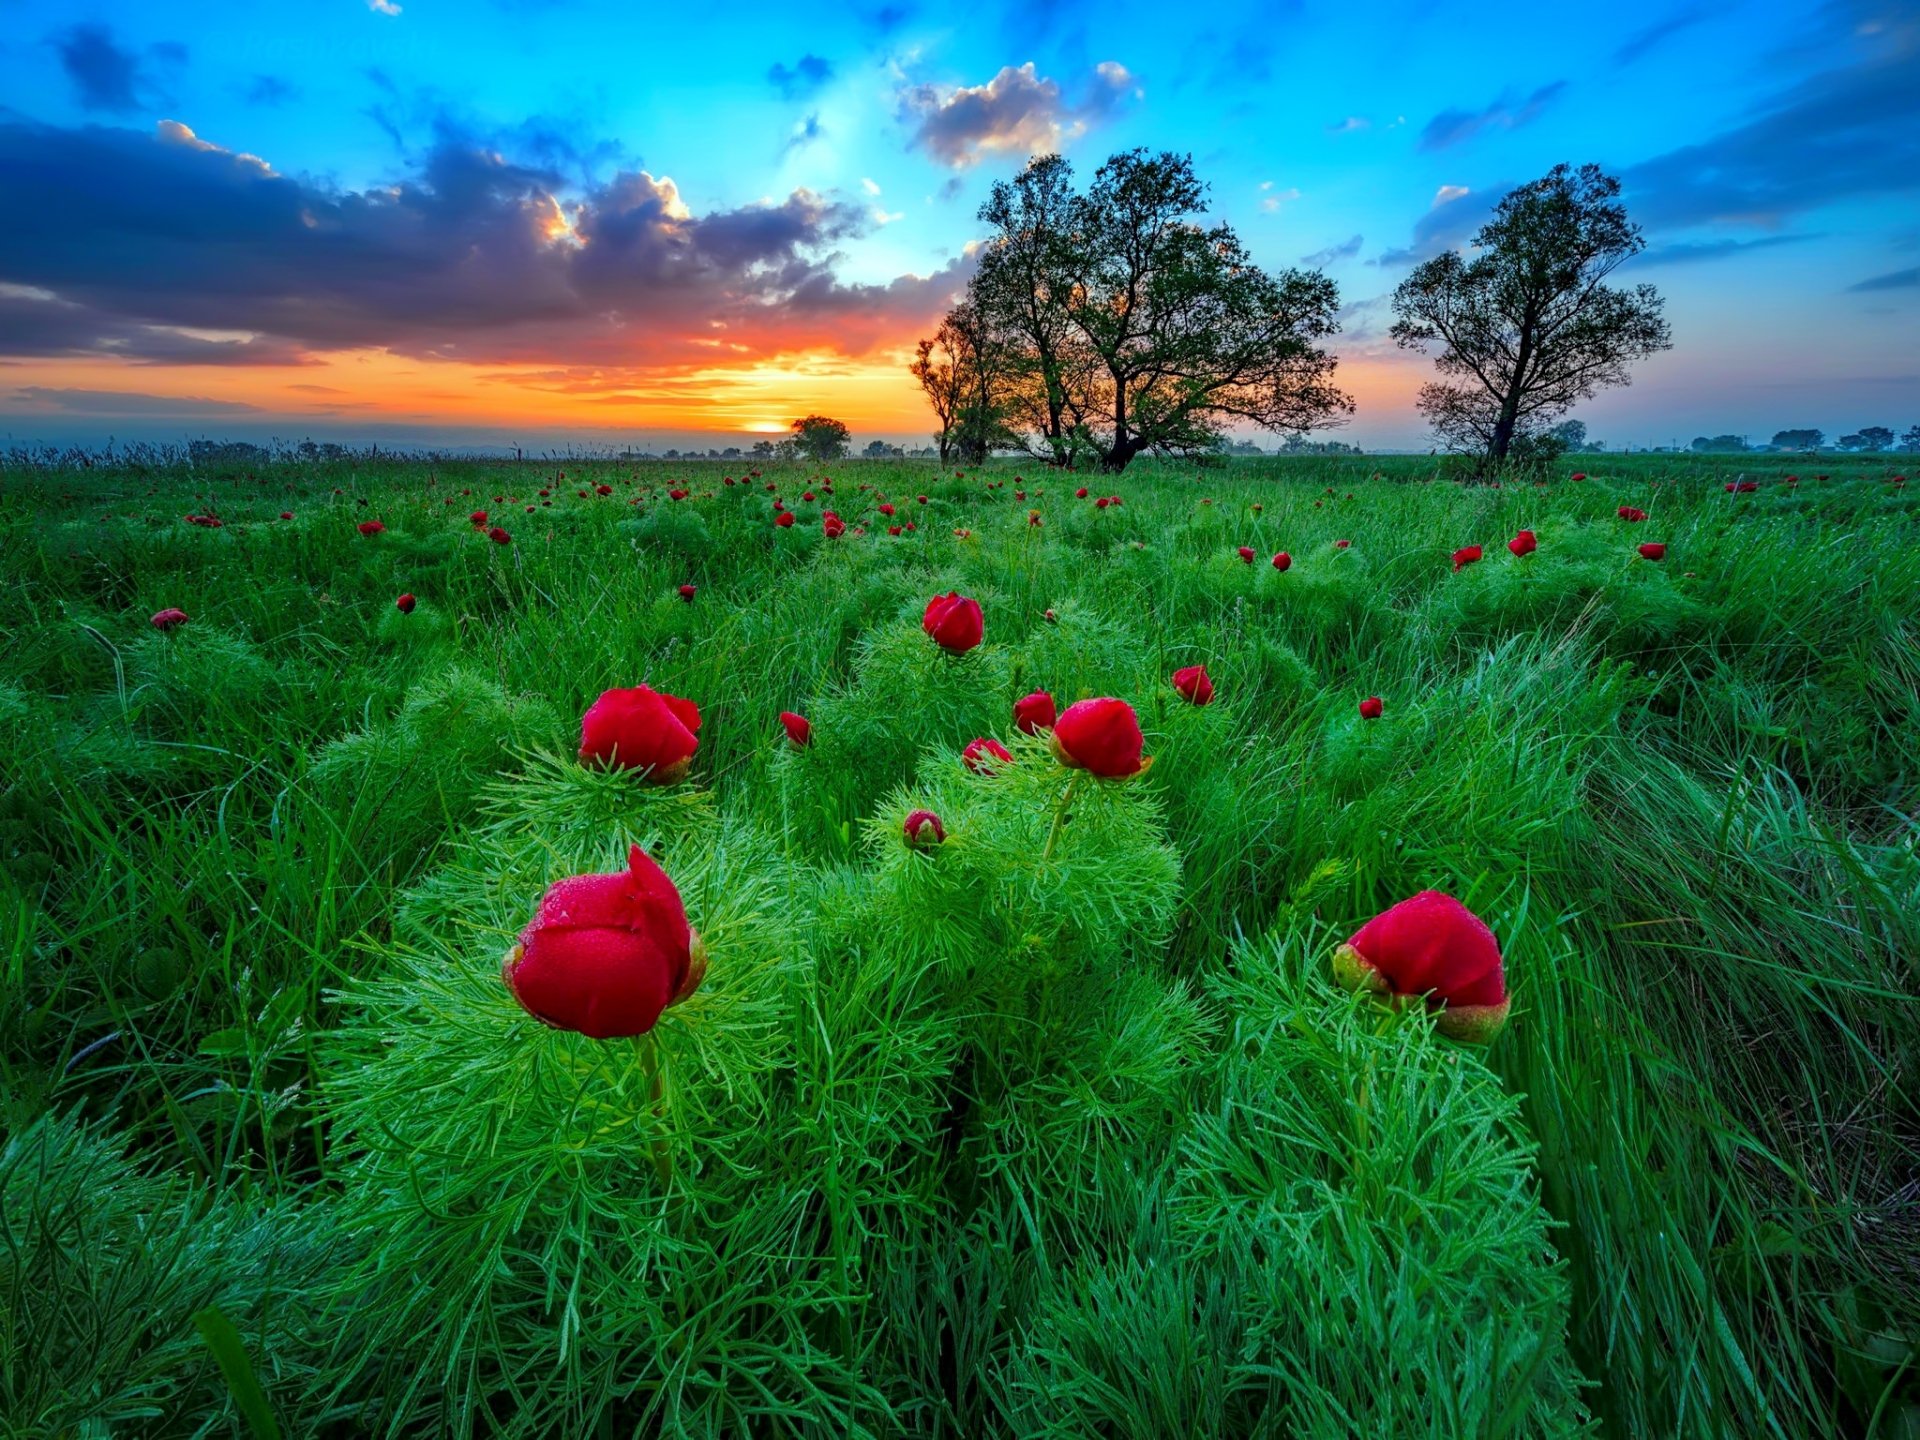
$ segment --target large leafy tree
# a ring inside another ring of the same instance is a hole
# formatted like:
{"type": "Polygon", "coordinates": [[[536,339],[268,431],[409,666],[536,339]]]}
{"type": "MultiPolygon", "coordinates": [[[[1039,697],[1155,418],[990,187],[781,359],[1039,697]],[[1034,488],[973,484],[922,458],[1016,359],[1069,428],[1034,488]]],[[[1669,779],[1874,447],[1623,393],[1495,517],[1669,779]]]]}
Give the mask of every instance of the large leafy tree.
{"type": "Polygon", "coordinates": [[[962,303],[947,316],[933,338],[921,340],[910,370],[923,389],[940,425],[935,437],[942,465],[956,456],[966,464],[979,464],[992,449],[1017,441],[1004,420],[1012,398],[1007,380],[1011,356],[972,303],[962,303]]]}
{"type": "Polygon", "coordinates": [[[1435,364],[1446,379],[1424,385],[1417,404],[1441,439],[1454,449],[1478,450],[1497,462],[1599,389],[1628,384],[1631,364],[1671,345],[1661,297],[1651,285],[1620,287],[1605,282],[1645,245],[1619,201],[1619,182],[1591,164],[1575,170],[1563,163],[1544,177],[1509,193],[1470,243],[1472,259],[1452,251],[1422,263],[1395,289],[1393,338],[1405,348],[1440,347],[1435,364]]]}
{"type": "Polygon", "coordinates": [[[1214,448],[1235,420],[1293,433],[1337,422],[1353,402],[1333,384],[1334,359],[1319,344],[1336,332],[1337,289],[1323,274],[1291,270],[1272,275],[1256,266],[1230,227],[1199,223],[1205,192],[1188,156],[1135,150],[1116,155],[1099,168],[1084,194],[1073,191],[1071,165],[1059,156],[1038,157],[1017,179],[998,185],[980,215],[994,227],[964,307],[978,316],[1002,360],[995,373],[996,408],[1025,448],[1061,465],[1091,452],[1105,469],[1120,470],[1142,452],[1179,454],[1214,448]]]}
{"type": "Polygon", "coordinates": [[[848,454],[850,434],[849,428],[840,420],[816,414],[811,414],[791,422],[791,441],[799,457],[817,463],[824,463],[843,458],[848,454]]]}

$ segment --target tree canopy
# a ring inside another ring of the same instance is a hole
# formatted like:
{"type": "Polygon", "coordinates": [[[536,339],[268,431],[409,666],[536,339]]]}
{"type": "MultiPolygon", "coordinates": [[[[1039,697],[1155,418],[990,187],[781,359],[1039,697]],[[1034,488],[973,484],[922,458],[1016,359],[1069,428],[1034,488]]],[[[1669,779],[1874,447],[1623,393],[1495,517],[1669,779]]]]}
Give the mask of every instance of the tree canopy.
{"type": "Polygon", "coordinates": [[[791,439],[799,456],[815,463],[823,463],[843,458],[848,454],[850,430],[842,421],[814,413],[791,422],[791,439]]]}

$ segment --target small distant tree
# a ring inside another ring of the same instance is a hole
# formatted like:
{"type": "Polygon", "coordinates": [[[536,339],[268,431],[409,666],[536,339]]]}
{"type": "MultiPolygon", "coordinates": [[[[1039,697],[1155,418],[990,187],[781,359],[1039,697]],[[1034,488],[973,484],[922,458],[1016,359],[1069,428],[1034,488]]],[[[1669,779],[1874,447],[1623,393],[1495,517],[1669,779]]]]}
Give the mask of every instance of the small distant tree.
{"type": "Polygon", "coordinates": [[[904,454],[902,447],[879,440],[874,440],[868,444],[861,453],[864,458],[875,459],[902,458],[904,454]]]}
{"type": "Polygon", "coordinates": [[[1579,450],[1587,444],[1587,428],[1583,422],[1576,419],[1570,419],[1552,427],[1548,433],[1563,444],[1566,450],[1579,450]]]}
{"type": "Polygon", "coordinates": [[[798,457],[814,463],[824,463],[845,458],[848,452],[850,431],[842,421],[813,413],[792,422],[791,442],[798,457]]]}
{"type": "Polygon", "coordinates": [[[1393,293],[1394,339],[1405,348],[1441,347],[1435,366],[1451,381],[1426,384],[1417,403],[1441,440],[1455,450],[1478,449],[1494,462],[1505,460],[1519,438],[1541,432],[1549,421],[1602,388],[1629,384],[1629,365],[1672,345],[1661,298],[1650,284],[1619,288],[1604,283],[1619,266],[1644,249],[1644,240],[1617,199],[1620,183],[1592,164],[1575,171],[1563,163],[1543,178],[1510,192],[1470,243],[1477,253],[1470,261],[1451,251],[1419,265],[1393,293]]]}
{"type": "Polygon", "coordinates": [[[1824,432],[1814,428],[1785,429],[1775,433],[1771,441],[1772,447],[1778,450],[1803,451],[1818,450],[1824,439],[1824,432]]]}
{"type": "Polygon", "coordinates": [[[1909,427],[1901,438],[1901,449],[1908,451],[1920,451],[1920,424],[1916,424],[1909,427]]]}
{"type": "Polygon", "coordinates": [[[1835,442],[1837,448],[1844,450],[1862,450],[1868,447],[1864,436],[1859,433],[1844,434],[1835,442]]]}
{"type": "Polygon", "coordinates": [[[1869,426],[1861,429],[1859,436],[1863,448],[1870,451],[1878,451],[1891,448],[1895,439],[1895,434],[1889,427],[1869,426]]]}
{"type": "Polygon", "coordinates": [[[998,340],[975,305],[965,301],[948,314],[933,338],[921,340],[909,369],[925,393],[940,425],[935,437],[943,463],[956,456],[965,464],[981,464],[994,449],[1017,442],[1004,421],[1011,402],[1007,382],[1011,372],[1007,348],[998,340]]]}

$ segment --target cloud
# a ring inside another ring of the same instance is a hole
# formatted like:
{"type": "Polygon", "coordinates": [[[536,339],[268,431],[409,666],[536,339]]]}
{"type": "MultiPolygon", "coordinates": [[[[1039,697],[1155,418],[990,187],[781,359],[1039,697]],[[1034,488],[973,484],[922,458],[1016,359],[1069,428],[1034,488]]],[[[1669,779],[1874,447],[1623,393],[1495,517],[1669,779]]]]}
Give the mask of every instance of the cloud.
{"type": "Polygon", "coordinates": [[[780,92],[784,99],[792,100],[815,94],[830,81],[834,72],[830,62],[809,53],[804,55],[792,68],[778,62],[767,71],[767,78],[780,92]]]}
{"type": "Polygon", "coordinates": [[[796,123],[782,147],[783,155],[815,142],[825,136],[818,112],[811,112],[801,121],[796,123]]]}
{"type": "Polygon", "coordinates": [[[1860,25],[1851,32],[1862,53],[1857,62],[1815,73],[1762,100],[1742,123],[1711,137],[1625,169],[1621,177],[1630,214],[1650,229],[1728,222],[1777,227],[1793,215],[1856,197],[1920,192],[1920,24],[1860,25]]]}
{"type": "Polygon", "coordinates": [[[862,177],[861,184],[866,193],[872,196],[879,196],[882,192],[882,187],[869,177],[862,177]]]}
{"type": "Polygon", "coordinates": [[[186,48],[172,41],[149,47],[145,58],[118,43],[109,28],[96,22],[73,25],[53,39],[62,69],[75,87],[77,100],[84,110],[111,113],[126,113],[139,110],[160,97],[159,86],[148,67],[149,60],[175,66],[186,61],[186,48]]]}
{"type": "Polygon", "coordinates": [[[1674,242],[1651,247],[1632,261],[1635,266],[1647,266],[1717,260],[1759,249],[1767,249],[1825,238],[1814,232],[1746,239],[1730,238],[1693,242],[1674,242]]]}
{"type": "Polygon", "coordinates": [[[1713,12],[1697,7],[1681,11],[1657,21],[1635,33],[1614,52],[1613,63],[1617,66],[1628,66],[1643,58],[1675,35],[1709,18],[1713,12]]]}
{"type": "Polygon", "coordinates": [[[0,351],[14,356],[108,358],[134,364],[245,365],[294,366],[314,363],[298,345],[248,332],[208,332],[132,322],[101,314],[40,288],[0,283],[0,351]]]}
{"type": "Polygon", "coordinates": [[[1414,264],[1465,244],[1491,214],[1511,186],[1503,184],[1478,191],[1456,185],[1443,185],[1438,188],[1426,213],[1416,222],[1409,246],[1385,250],[1370,263],[1384,267],[1398,267],[1414,264]]]}
{"type": "Polygon", "coordinates": [[[1349,240],[1303,256],[1300,263],[1310,268],[1318,269],[1340,261],[1350,260],[1357,257],[1363,245],[1363,235],[1355,234],[1349,240]]]}
{"type": "Polygon", "coordinates": [[[241,94],[250,105],[275,106],[286,103],[299,95],[299,88],[283,78],[265,74],[261,74],[254,77],[241,94]]]}
{"type": "Polygon", "coordinates": [[[389,17],[398,17],[402,12],[402,7],[391,0],[367,0],[367,8],[374,13],[389,17]]]}
{"type": "Polygon", "coordinates": [[[1418,144],[1419,149],[1430,152],[1449,148],[1466,142],[1487,131],[1517,129],[1536,119],[1566,88],[1566,81],[1557,81],[1541,87],[1523,100],[1516,101],[1511,94],[1504,95],[1481,111],[1447,110],[1434,117],[1422,131],[1418,144]]]}
{"type": "Polygon", "coordinates": [[[991,153],[1022,155],[1051,152],[1106,120],[1141,92],[1130,72],[1115,61],[1099,63],[1079,104],[1068,103],[1057,80],[1038,76],[1034,63],[1005,67],[986,84],[945,89],[929,84],[906,87],[899,94],[901,119],[918,121],[910,142],[953,169],[970,168],[991,153]]]}
{"type": "Polygon", "coordinates": [[[1347,116],[1341,121],[1324,127],[1328,134],[1336,135],[1363,131],[1371,128],[1371,122],[1368,118],[1357,116],[1347,116]]]}
{"type": "Polygon", "coordinates": [[[1899,289],[1920,288],[1920,266],[1892,272],[1858,282],[1848,287],[1849,293],[1864,293],[1899,289]]]}
{"type": "Polygon", "coordinates": [[[835,272],[837,246],[872,225],[866,207],[799,190],[786,197],[695,215],[670,178],[624,169],[603,182],[570,181],[559,171],[448,131],[400,178],[359,191],[280,173],[263,163],[202,139],[183,125],[170,138],[120,127],[59,128],[0,113],[0,188],[17,202],[0,230],[0,352],[49,354],[113,350],[116,344],[160,363],[169,347],[184,347],[195,363],[261,345],[260,356],[380,347],[406,356],[497,364],[604,365],[618,369],[712,364],[716,357],[820,349],[853,356],[929,322],[948,305],[971,271],[970,258],[925,276],[902,276],[885,286],[843,283],[835,272]],[[42,331],[57,325],[63,338],[44,337],[31,352],[14,352],[19,314],[36,314],[42,331]]]}
{"type": "Polygon", "coordinates": [[[170,396],[130,392],[30,386],[16,389],[12,398],[28,401],[32,406],[64,412],[96,415],[175,416],[222,415],[260,411],[260,407],[248,403],[196,397],[170,396]]]}

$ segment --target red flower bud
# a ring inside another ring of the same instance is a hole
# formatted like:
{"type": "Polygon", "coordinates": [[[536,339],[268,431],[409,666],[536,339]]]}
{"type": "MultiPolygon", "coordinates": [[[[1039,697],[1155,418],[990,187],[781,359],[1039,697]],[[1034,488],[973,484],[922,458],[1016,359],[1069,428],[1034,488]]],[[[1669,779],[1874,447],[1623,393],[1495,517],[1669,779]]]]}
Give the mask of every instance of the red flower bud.
{"type": "Polygon", "coordinates": [[[923,615],[923,630],[944,649],[956,654],[965,653],[981,643],[984,632],[983,613],[977,601],[953,592],[943,596],[936,596],[928,604],[923,615]]]}
{"type": "Polygon", "coordinates": [[[895,513],[895,507],[890,503],[883,502],[878,507],[879,513],[887,517],[892,517],[895,513]]]}
{"type": "Polygon", "coordinates": [[[917,503],[924,505],[928,503],[928,497],[923,494],[917,496],[917,503]]]}
{"type": "Polygon", "coordinates": [[[688,582],[678,587],[678,594],[683,601],[690,602],[694,600],[698,588],[688,582]]]}
{"type": "Polygon", "coordinates": [[[774,518],[775,525],[782,528],[789,528],[795,523],[793,514],[789,511],[781,510],[774,518]]]}
{"type": "Polygon", "coordinates": [[[655,691],[648,685],[606,690],[583,715],[579,760],[620,769],[646,769],[648,783],[669,784],[684,779],[698,746],[699,712],[694,702],[655,691]]]}
{"type": "Polygon", "coordinates": [[[1351,541],[1348,539],[1337,539],[1334,543],[1335,549],[1346,549],[1350,547],[1351,541]]]}
{"type": "Polygon", "coordinates": [[[1176,669],[1172,677],[1172,683],[1177,692],[1185,699],[1197,706],[1210,704],[1214,694],[1214,686],[1203,664],[1176,669]]]}
{"type": "Polygon", "coordinates": [[[906,843],[910,848],[921,849],[933,847],[944,843],[946,836],[940,817],[930,810],[918,809],[911,812],[904,821],[903,832],[906,843]]]}
{"type": "Polygon", "coordinates": [[[1119,698],[1096,698],[1076,702],[1058,717],[1052,735],[1052,747],[1057,758],[1068,767],[1083,768],[1093,775],[1109,778],[1122,778],[1142,772],[1150,762],[1142,758],[1143,738],[1132,707],[1119,698]]]}
{"type": "Polygon", "coordinates": [[[1641,544],[1637,547],[1639,555],[1643,558],[1652,561],[1660,561],[1665,559],[1667,544],[1656,542],[1647,542],[1641,544]]]}
{"type": "Polygon", "coordinates": [[[1453,568],[1456,573],[1465,566],[1480,561],[1483,557],[1483,549],[1478,544],[1457,549],[1452,555],[1453,568]]]}
{"type": "Polygon", "coordinates": [[[962,752],[962,760],[968,770],[977,774],[991,775],[995,773],[992,762],[1012,762],[1013,756],[1001,743],[994,739],[982,737],[969,742],[962,752]]]}
{"type": "Polygon", "coordinates": [[[289,511],[282,511],[279,518],[283,521],[291,521],[294,517],[293,512],[289,511]]]}
{"type": "Polygon", "coordinates": [[[1255,558],[1255,552],[1251,547],[1245,546],[1239,546],[1237,553],[1244,563],[1252,564],[1255,558]]]}
{"type": "Polygon", "coordinates": [[[502,527],[495,525],[487,531],[488,538],[497,545],[507,545],[511,543],[511,535],[502,527]]]}
{"type": "Polygon", "coordinates": [[[411,614],[416,606],[416,598],[411,592],[399,595],[395,602],[397,609],[403,614],[411,614]]]}
{"type": "Polygon", "coordinates": [[[362,536],[374,536],[384,532],[386,528],[380,520],[368,520],[359,523],[356,528],[362,536]]]}
{"type": "Polygon", "coordinates": [[[575,876],[556,882],[546,891],[533,918],[504,959],[501,976],[521,1006],[542,1023],[602,1040],[643,1035],[652,1029],[665,1009],[695,993],[706,972],[706,950],[689,924],[679,892],[661,868],[636,844],[624,872],[575,876]]]}
{"type": "Polygon", "coordinates": [[[1368,720],[1373,720],[1381,717],[1384,709],[1383,702],[1378,696],[1371,696],[1362,700],[1359,705],[1359,713],[1362,718],[1368,720]]]}
{"type": "Polygon", "coordinates": [[[1537,539],[1534,532],[1523,529],[1507,542],[1510,552],[1518,558],[1532,553],[1538,548],[1537,539]]]}
{"type": "Polygon", "coordinates": [[[1096,500],[1095,505],[1096,509],[1103,510],[1109,507],[1110,503],[1109,497],[1102,497],[1096,500]]]}
{"type": "Polygon", "coordinates": [[[1084,499],[1088,497],[1089,491],[1087,487],[1079,487],[1075,492],[1075,498],[1084,499]]]}
{"type": "Polygon", "coordinates": [[[844,534],[846,527],[843,521],[836,515],[828,511],[823,517],[823,533],[827,539],[835,539],[844,534]]]}
{"type": "Polygon", "coordinates": [[[167,632],[188,621],[189,617],[186,612],[176,607],[168,607],[157,612],[151,616],[150,623],[154,628],[163,632],[167,632]]]}
{"type": "Polygon", "coordinates": [[[1017,700],[1013,708],[1014,724],[1019,732],[1031,735],[1054,726],[1057,716],[1055,702],[1050,693],[1044,690],[1037,690],[1017,700]]]}
{"type": "Polygon", "coordinates": [[[471,524],[476,527],[482,527],[486,525],[488,518],[488,512],[484,510],[475,510],[469,517],[471,524]]]}
{"type": "Polygon", "coordinates": [[[1457,1039],[1490,1042],[1506,1022],[1510,1007],[1498,945],[1489,928],[1460,902],[1441,892],[1428,889],[1371,919],[1334,953],[1335,978],[1349,989],[1363,989],[1386,995],[1396,1003],[1424,997],[1429,1008],[1439,1011],[1436,1028],[1457,1039]]]}
{"type": "Polygon", "coordinates": [[[612,487],[602,482],[594,487],[595,494],[602,497],[608,496],[612,494],[612,487]]]}
{"type": "Polygon", "coordinates": [[[1292,558],[1288,552],[1281,551],[1272,557],[1272,566],[1278,571],[1284,572],[1289,569],[1292,563],[1292,558]]]}
{"type": "Polygon", "coordinates": [[[789,739],[795,746],[804,748],[810,744],[811,728],[810,721],[796,712],[781,711],[779,717],[789,739]]]}
{"type": "Polygon", "coordinates": [[[1584,472],[1575,472],[1570,477],[1570,481],[1579,482],[1586,480],[1587,476],[1584,472]]]}
{"type": "Polygon", "coordinates": [[[1620,519],[1633,523],[1641,522],[1647,519],[1647,514],[1644,510],[1634,507],[1624,505],[1617,508],[1617,514],[1620,519]]]}
{"type": "Polygon", "coordinates": [[[670,501],[677,502],[686,498],[689,492],[685,489],[676,487],[668,491],[670,501]]]}

